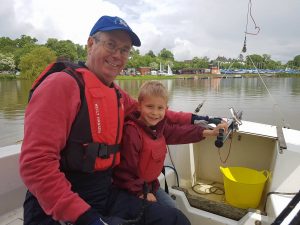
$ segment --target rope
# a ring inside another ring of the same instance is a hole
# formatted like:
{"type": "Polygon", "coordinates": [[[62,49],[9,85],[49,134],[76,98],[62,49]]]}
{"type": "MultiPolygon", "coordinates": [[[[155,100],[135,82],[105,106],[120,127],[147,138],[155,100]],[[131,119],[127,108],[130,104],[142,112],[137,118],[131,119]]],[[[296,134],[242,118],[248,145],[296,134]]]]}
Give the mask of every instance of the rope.
{"type": "Polygon", "coordinates": [[[229,147],[228,153],[224,161],[222,158],[220,152],[220,148],[218,148],[218,152],[220,160],[224,165],[227,161],[229,157],[231,151],[231,147],[233,139],[233,133],[234,133],[233,131],[231,138],[230,136],[231,139],[229,147]]]}
{"type": "MultiPolygon", "coordinates": [[[[246,52],[247,50],[247,35],[257,35],[260,31],[260,27],[258,26],[257,25],[252,15],[252,0],[249,0],[248,5],[247,16],[245,30],[244,44],[242,49],[239,55],[240,55],[246,52]],[[251,19],[255,27],[256,33],[250,32],[248,31],[249,19],[251,19]]],[[[283,118],[285,118],[278,104],[273,97],[268,88],[258,69],[254,63],[250,55],[247,56],[254,67],[263,85],[267,91],[270,97],[273,104],[274,110],[276,112],[279,114],[279,117],[283,127],[290,128],[290,126],[288,122],[283,118]],[[277,111],[276,109],[277,106],[277,111]]],[[[227,70],[231,69],[232,66],[234,62],[232,62],[227,70]]]]}
{"type": "Polygon", "coordinates": [[[247,34],[252,35],[257,35],[260,31],[260,27],[256,25],[256,23],[252,15],[252,3],[251,1],[253,0],[249,0],[248,5],[247,19],[246,22],[245,36],[245,38],[247,34]],[[256,33],[248,32],[248,26],[249,16],[250,16],[255,26],[255,30],[257,30],[257,32],[256,33]]]}
{"type": "Polygon", "coordinates": [[[261,81],[268,93],[268,95],[269,95],[274,106],[275,108],[277,105],[279,115],[281,120],[283,124],[283,127],[287,127],[288,129],[290,127],[288,123],[285,121],[284,116],[278,104],[273,97],[268,88],[264,80],[259,72],[259,71],[255,65],[250,55],[248,55],[249,58],[252,64],[255,68],[258,74],[261,81]]]}
{"type": "Polygon", "coordinates": [[[245,46],[247,46],[246,41],[247,43],[247,35],[257,35],[260,31],[260,27],[257,26],[255,21],[252,15],[252,4],[251,0],[249,0],[248,4],[248,8],[247,15],[245,31],[244,44],[242,50],[243,54],[244,53],[247,51],[247,47],[245,46]],[[250,17],[253,22],[255,26],[255,30],[257,30],[257,32],[256,33],[250,32],[248,32],[248,27],[249,19],[249,15],[250,17]]]}
{"type": "Polygon", "coordinates": [[[202,195],[214,194],[217,195],[224,195],[224,193],[225,193],[223,188],[217,186],[214,184],[218,184],[217,182],[213,182],[209,184],[205,184],[197,183],[196,184],[192,186],[192,190],[196,193],[202,195]],[[196,187],[199,187],[200,190],[201,188],[202,187],[206,185],[210,185],[210,187],[204,189],[204,191],[202,191],[196,190],[196,187]]]}

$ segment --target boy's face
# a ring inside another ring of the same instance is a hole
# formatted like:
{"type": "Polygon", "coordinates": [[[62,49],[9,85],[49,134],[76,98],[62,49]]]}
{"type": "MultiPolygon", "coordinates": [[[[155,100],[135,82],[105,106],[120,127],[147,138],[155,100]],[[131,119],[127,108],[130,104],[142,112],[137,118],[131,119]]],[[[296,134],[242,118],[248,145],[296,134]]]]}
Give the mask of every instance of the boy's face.
{"type": "Polygon", "coordinates": [[[139,119],[144,122],[147,126],[153,126],[160,122],[164,117],[167,109],[167,103],[165,99],[161,97],[153,96],[147,96],[140,102],[139,103],[139,107],[140,114],[141,114],[139,119]]]}

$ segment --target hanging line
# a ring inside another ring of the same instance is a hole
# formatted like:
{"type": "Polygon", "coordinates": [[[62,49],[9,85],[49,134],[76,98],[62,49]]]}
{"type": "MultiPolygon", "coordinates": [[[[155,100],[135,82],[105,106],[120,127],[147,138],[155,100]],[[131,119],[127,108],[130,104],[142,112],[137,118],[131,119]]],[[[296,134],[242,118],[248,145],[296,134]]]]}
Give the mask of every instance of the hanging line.
{"type": "Polygon", "coordinates": [[[243,54],[244,53],[247,51],[246,44],[247,39],[247,35],[257,35],[260,31],[260,27],[256,25],[256,23],[252,15],[252,0],[249,0],[248,5],[247,17],[246,22],[245,33],[244,44],[242,50],[243,54]],[[248,28],[249,18],[250,17],[255,26],[255,28],[253,29],[258,30],[254,33],[252,32],[248,32],[248,28]]]}
{"type": "Polygon", "coordinates": [[[259,71],[255,65],[250,55],[248,55],[249,58],[252,64],[255,68],[258,74],[261,81],[268,93],[271,100],[273,104],[275,112],[276,112],[276,108],[275,107],[277,107],[277,111],[281,120],[282,124],[282,126],[286,128],[290,128],[290,126],[288,122],[283,118],[285,118],[283,113],[282,112],[280,107],[273,97],[266,84],[264,80],[259,72],[259,71]]]}
{"type": "MultiPolygon", "coordinates": [[[[244,44],[242,49],[237,59],[239,59],[239,56],[242,55],[247,51],[246,44],[246,39],[247,35],[257,35],[260,31],[260,27],[258,26],[257,25],[252,15],[252,0],[249,0],[248,7],[246,24],[245,31],[245,35],[244,44]],[[255,26],[256,33],[248,32],[249,17],[252,20],[255,26]]],[[[273,97],[268,88],[265,82],[258,69],[254,63],[250,55],[248,55],[248,57],[251,63],[257,72],[258,75],[263,85],[267,91],[270,97],[273,104],[274,110],[276,112],[279,114],[279,119],[282,124],[283,127],[290,128],[290,126],[288,122],[283,118],[285,118],[282,112],[280,107],[273,97]],[[276,109],[275,107],[277,107],[277,111],[276,109]]],[[[226,70],[230,70],[234,63],[234,60],[229,66],[226,70]]],[[[278,118],[276,120],[277,123],[279,123],[278,118]]],[[[223,78],[222,76],[221,80],[223,78]]]]}
{"type": "MultiPolygon", "coordinates": [[[[247,35],[257,35],[260,31],[260,27],[258,26],[257,25],[252,15],[252,0],[249,0],[248,5],[247,17],[246,22],[244,43],[241,53],[246,53],[247,49],[247,43],[246,45],[247,39],[247,35]],[[255,34],[254,32],[249,32],[248,29],[249,19],[250,17],[254,25],[254,29],[256,30],[255,34]]],[[[288,123],[285,121],[284,116],[279,106],[276,102],[269,90],[259,71],[253,61],[250,55],[248,55],[249,58],[251,62],[258,74],[261,81],[268,93],[271,99],[274,106],[277,106],[277,111],[280,115],[279,116],[283,124],[283,127],[287,127],[288,128],[290,127],[288,123]]],[[[276,112],[276,109],[275,110],[276,112]]]]}

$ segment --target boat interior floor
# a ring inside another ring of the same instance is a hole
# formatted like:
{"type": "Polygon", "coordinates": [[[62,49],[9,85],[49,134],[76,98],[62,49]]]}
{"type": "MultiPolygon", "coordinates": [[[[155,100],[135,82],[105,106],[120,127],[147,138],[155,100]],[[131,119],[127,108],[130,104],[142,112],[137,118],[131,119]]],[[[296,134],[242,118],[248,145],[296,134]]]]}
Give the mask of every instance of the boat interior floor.
{"type": "Polygon", "coordinates": [[[224,188],[223,184],[216,182],[204,180],[198,180],[195,185],[191,187],[187,187],[181,186],[182,187],[173,186],[174,189],[179,190],[184,192],[187,198],[189,203],[192,207],[196,208],[215,214],[238,221],[243,217],[250,211],[256,211],[260,212],[260,209],[243,209],[235,207],[230,205],[225,201],[224,188]]]}
{"type": "Polygon", "coordinates": [[[20,207],[20,208],[13,210],[1,216],[0,217],[0,225],[23,225],[23,207],[20,207]]]}

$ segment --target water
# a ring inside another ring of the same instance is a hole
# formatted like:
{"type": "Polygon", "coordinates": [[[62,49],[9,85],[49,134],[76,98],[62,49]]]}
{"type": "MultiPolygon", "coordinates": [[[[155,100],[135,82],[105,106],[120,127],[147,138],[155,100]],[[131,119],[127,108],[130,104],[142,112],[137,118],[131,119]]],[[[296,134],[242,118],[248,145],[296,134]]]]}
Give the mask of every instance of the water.
{"type": "MultiPolygon", "coordinates": [[[[298,120],[300,109],[300,78],[281,78],[263,77],[264,81],[267,86],[267,90],[259,78],[241,78],[219,79],[209,79],[195,80],[191,79],[161,80],[168,89],[170,94],[169,108],[173,110],[193,112],[199,103],[205,102],[199,114],[230,117],[229,107],[233,107],[237,110],[243,110],[243,120],[259,122],[273,125],[288,126],[294,129],[300,130],[300,120],[298,120]]],[[[24,110],[27,104],[28,92],[31,86],[31,82],[24,80],[0,80],[0,147],[16,143],[22,140],[23,134],[23,128],[24,110]]],[[[116,81],[120,86],[134,97],[137,97],[139,87],[144,81],[130,80],[125,81],[116,81]]]]}

